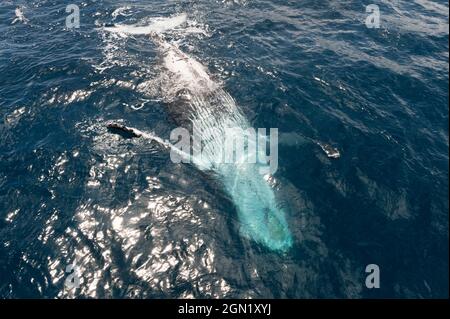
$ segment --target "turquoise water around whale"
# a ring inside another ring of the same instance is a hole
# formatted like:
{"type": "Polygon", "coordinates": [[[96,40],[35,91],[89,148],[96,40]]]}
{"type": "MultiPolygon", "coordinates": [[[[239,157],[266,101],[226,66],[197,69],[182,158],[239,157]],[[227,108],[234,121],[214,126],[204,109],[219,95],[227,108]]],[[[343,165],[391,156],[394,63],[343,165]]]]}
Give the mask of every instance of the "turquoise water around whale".
{"type": "Polygon", "coordinates": [[[22,1],[5,0],[0,5],[0,296],[6,298],[100,297],[105,298],[244,298],[415,298],[448,297],[448,3],[444,1],[280,1],[276,0],[208,1],[121,1],[105,0],[80,2],[80,29],[65,29],[67,1],[34,0],[22,1]],[[246,121],[256,128],[279,128],[279,168],[269,183],[251,170],[236,171],[228,166],[215,170],[204,170],[192,164],[174,164],[164,146],[147,139],[127,139],[106,130],[107,121],[118,121],[164,139],[188,116],[177,85],[167,71],[159,46],[146,35],[121,35],[105,32],[103,25],[148,25],[182,13],[188,17],[185,25],[163,33],[166,40],[206,67],[211,79],[230,95],[246,121]],[[366,5],[373,3],[381,8],[381,28],[372,30],[364,26],[366,5]],[[377,264],[381,272],[381,289],[366,289],[366,265],[377,264]],[[80,287],[72,290],[67,284],[67,266],[75,263],[80,287]],[[319,144],[326,143],[340,150],[341,157],[329,158],[319,144]]]}

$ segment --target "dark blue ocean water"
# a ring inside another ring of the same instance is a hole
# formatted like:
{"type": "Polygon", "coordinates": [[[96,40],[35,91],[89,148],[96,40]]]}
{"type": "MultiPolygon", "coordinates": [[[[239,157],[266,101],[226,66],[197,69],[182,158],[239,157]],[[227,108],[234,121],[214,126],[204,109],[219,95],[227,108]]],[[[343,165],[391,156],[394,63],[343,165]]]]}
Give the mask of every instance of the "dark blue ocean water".
{"type": "Polygon", "coordinates": [[[448,1],[415,0],[411,1],[352,0],[340,1],[223,0],[173,1],[154,0],[0,1],[0,298],[102,297],[107,298],[241,297],[290,298],[415,298],[448,297],[448,101],[448,1]],[[107,131],[105,122],[118,120],[166,139],[177,122],[161,83],[162,62],[155,44],[146,36],[121,37],[104,32],[104,24],[145,24],[159,17],[168,17],[186,12],[188,24],[165,36],[205,66],[212,77],[230,94],[253,127],[279,128],[279,168],[275,175],[277,200],[284,210],[294,244],[286,252],[273,251],[241,234],[237,208],[217,176],[192,165],[175,165],[166,150],[156,143],[140,139],[124,139],[107,131]],[[79,4],[81,12],[80,29],[66,29],[66,4],[79,4]],[[377,4],[381,11],[381,28],[371,30],[365,26],[367,4],[377,4]],[[367,264],[378,264],[381,274],[381,288],[369,290],[365,285],[367,264]],[[67,266],[76,263],[80,283],[78,290],[66,285],[67,266]],[[340,159],[329,159],[317,143],[328,143],[340,150],[340,159]]]}

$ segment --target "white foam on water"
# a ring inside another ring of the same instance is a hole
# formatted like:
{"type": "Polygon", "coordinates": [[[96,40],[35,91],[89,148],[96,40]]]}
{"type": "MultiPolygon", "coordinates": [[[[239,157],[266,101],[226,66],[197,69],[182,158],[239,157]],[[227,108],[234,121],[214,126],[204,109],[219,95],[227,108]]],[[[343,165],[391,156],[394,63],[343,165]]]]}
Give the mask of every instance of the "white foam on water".
{"type": "Polygon", "coordinates": [[[12,24],[14,24],[18,22],[27,23],[28,21],[28,19],[24,16],[23,7],[17,7],[15,10],[15,17],[17,17],[13,20],[12,24]]]}
{"type": "Polygon", "coordinates": [[[129,6],[123,6],[125,7],[116,8],[118,9],[114,10],[112,14],[111,14],[114,19],[115,19],[119,16],[128,16],[132,14],[127,14],[125,13],[126,11],[131,9],[131,7],[129,6]]]}
{"type": "Polygon", "coordinates": [[[105,27],[104,30],[110,32],[118,33],[126,35],[145,35],[158,34],[163,33],[176,28],[182,25],[187,22],[187,14],[184,13],[182,14],[167,18],[155,18],[150,24],[145,26],[133,25],[129,25],[119,24],[112,27],[105,27]]]}

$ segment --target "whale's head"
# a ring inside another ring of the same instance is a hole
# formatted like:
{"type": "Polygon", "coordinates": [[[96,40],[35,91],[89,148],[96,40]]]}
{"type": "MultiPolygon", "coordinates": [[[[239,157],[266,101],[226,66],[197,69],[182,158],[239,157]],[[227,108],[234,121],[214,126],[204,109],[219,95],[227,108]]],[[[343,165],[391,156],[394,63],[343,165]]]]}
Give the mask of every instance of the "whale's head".
{"type": "Polygon", "coordinates": [[[237,208],[241,218],[241,229],[242,233],[269,248],[276,251],[287,251],[293,245],[292,236],[289,229],[283,209],[276,207],[271,203],[269,198],[260,197],[256,194],[249,193],[240,195],[246,197],[245,201],[251,199],[254,204],[250,206],[241,202],[237,203],[237,208]]]}
{"type": "Polygon", "coordinates": [[[239,216],[241,232],[247,237],[261,244],[274,251],[287,251],[292,246],[293,242],[292,236],[286,218],[285,210],[278,206],[274,190],[272,187],[253,165],[242,168],[228,168],[226,174],[223,174],[225,185],[229,192],[235,204],[239,216]]]}

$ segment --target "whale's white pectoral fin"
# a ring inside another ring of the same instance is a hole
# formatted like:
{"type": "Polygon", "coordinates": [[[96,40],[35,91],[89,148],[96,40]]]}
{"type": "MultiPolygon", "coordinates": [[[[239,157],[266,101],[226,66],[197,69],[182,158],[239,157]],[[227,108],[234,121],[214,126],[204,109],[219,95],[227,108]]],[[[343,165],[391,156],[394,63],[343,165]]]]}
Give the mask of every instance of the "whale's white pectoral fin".
{"type": "Polygon", "coordinates": [[[126,126],[122,124],[115,122],[111,122],[105,125],[112,134],[118,134],[125,138],[143,138],[158,143],[162,147],[170,151],[179,156],[183,163],[191,163],[193,164],[203,171],[208,171],[213,169],[210,164],[200,158],[197,158],[179,149],[179,148],[168,141],[161,138],[151,133],[142,131],[135,128],[126,126]]]}

